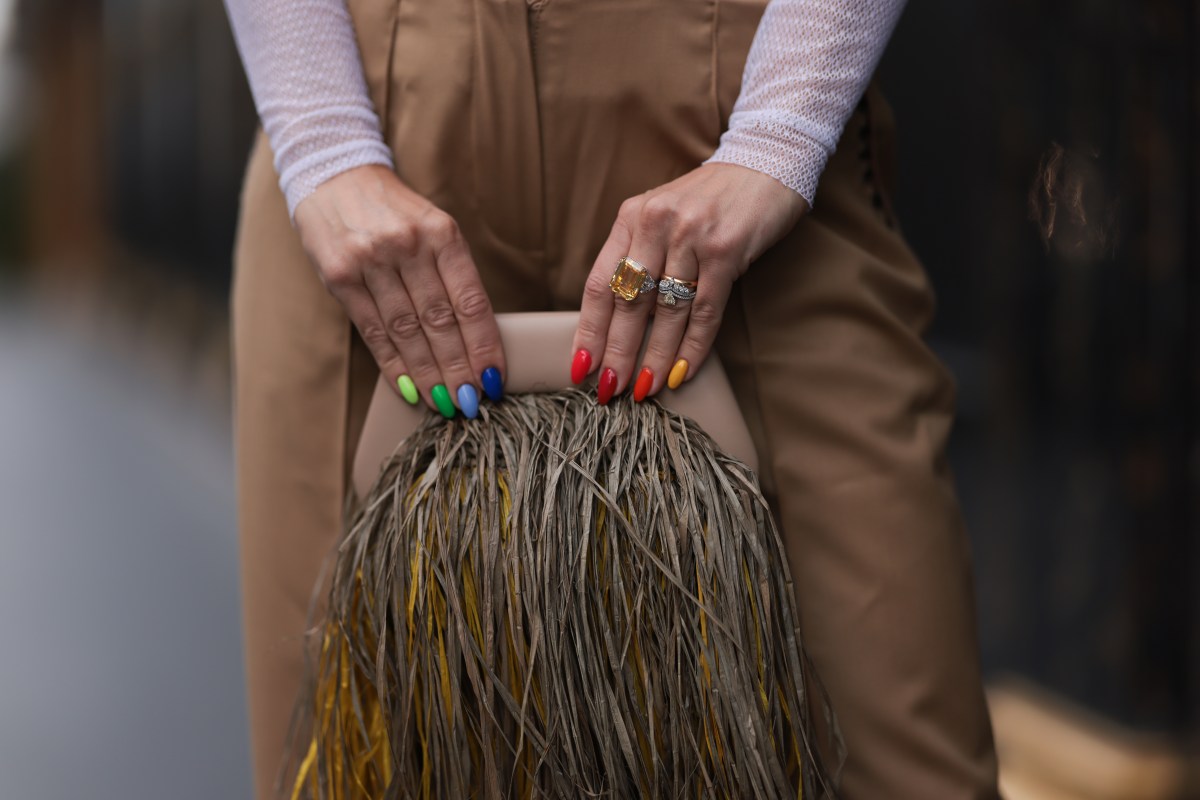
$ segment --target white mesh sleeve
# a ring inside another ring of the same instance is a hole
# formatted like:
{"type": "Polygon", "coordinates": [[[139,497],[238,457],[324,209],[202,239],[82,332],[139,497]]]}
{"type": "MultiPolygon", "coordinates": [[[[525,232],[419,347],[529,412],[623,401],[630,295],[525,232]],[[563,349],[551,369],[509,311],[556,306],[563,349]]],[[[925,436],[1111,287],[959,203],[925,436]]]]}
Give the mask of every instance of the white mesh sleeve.
{"type": "MultiPolygon", "coordinates": [[[[736,163],[770,174],[812,202],[820,174],[880,58],[903,7],[905,0],[771,0],[762,17],[745,65],[741,90],[717,149],[707,161],[736,163]]],[[[366,164],[393,165],[391,153],[382,140],[379,121],[367,93],[351,19],[342,0],[225,0],[259,114],[274,151],[275,163],[290,212],[322,182],[343,171],[366,164]]]]}
{"type": "Polygon", "coordinates": [[[819,177],[845,125],[864,92],[904,7],[904,0],[771,0],[764,12],[746,60],[740,92],[717,150],[706,162],[737,163],[771,175],[813,203],[819,177]]]}
{"type": "Polygon", "coordinates": [[[322,182],[353,167],[369,164],[393,165],[391,152],[382,139],[380,123],[368,95],[353,26],[343,0],[226,0],[226,5],[258,112],[274,153],[275,164],[290,212],[322,182]]]}

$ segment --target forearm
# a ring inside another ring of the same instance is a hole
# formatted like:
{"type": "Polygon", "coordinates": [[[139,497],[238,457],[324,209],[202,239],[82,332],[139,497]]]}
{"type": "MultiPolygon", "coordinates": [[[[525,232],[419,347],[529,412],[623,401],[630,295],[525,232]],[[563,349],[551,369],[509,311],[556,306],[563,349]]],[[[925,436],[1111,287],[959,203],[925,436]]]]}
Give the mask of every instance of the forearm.
{"type": "Polygon", "coordinates": [[[904,0],[771,0],[765,11],[748,55],[741,90],[717,150],[707,161],[740,164],[771,175],[801,195],[812,205],[821,172],[878,64],[903,9],[904,0]]]}
{"type": "Polygon", "coordinates": [[[353,167],[369,164],[393,165],[391,153],[381,136],[379,119],[369,99],[352,22],[343,0],[225,0],[237,44],[263,126],[271,143],[280,184],[286,196],[289,213],[321,183],[353,167]]]}

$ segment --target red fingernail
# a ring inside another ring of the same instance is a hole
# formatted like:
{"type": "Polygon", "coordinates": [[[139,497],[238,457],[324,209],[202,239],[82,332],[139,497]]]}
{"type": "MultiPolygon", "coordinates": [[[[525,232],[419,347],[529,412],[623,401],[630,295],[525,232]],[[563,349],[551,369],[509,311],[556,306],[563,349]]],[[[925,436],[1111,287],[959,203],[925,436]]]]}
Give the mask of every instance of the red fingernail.
{"type": "Polygon", "coordinates": [[[643,401],[648,394],[653,383],[653,372],[648,368],[643,368],[640,373],[634,388],[633,396],[635,401],[639,402],[643,401]]]}
{"type": "Polygon", "coordinates": [[[601,374],[597,386],[597,402],[601,405],[606,405],[610,400],[615,390],[617,382],[617,376],[615,372],[612,368],[605,368],[601,374]]]}
{"type": "Polygon", "coordinates": [[[574,384],[579,384],[585,379],[589,372],[592,362],[592,358],[590,352],[585,349],[578,349],[574,356],[571,367],[571,379],[574,384]]]}

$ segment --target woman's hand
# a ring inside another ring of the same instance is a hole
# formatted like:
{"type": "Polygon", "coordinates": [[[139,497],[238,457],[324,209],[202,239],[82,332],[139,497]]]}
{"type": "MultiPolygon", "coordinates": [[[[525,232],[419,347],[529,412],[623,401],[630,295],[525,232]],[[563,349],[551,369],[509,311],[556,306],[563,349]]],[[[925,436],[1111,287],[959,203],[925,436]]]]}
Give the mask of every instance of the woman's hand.
{"type": "Polygon", "coordinates": [[[391,385],[412,405],[423,399],[427,405],[452,418],[456,405],[469,417],[477,416],[480,385],[493,400],[501,399],[505,364],[499,333],[492,309],[465,241],[453,219],[404,184],[385,166],[362,166],[340,174],[322,184],[295,208],[295,221],[303,245],[329,292],[341,303],[391,385]]]}
{"type": "Polygon", "coordinates": [[[610,234],[594,264],[585,287],[580,320],[573,347],[572,380],[578,384],[595,368],[600,369],[596,399],[604,405],[633,381],[635,363],[652,309],[656,317],[634,389],[635,401],[657,393],[665,384],[674,390],[700,367],[713,345],[734,281],[744,273],[748,265],[792,228],[809,208],[807,202],[796,192],[764,173],[732,163],[705,164],[673,181],[623,202],[610,234]],[[666,276],[697,283],[694,300],[668,305],[658,301],[657,290],[627,301],[613,293],[609,285],[619,259],[626,256],[639,262],[656,281],[666,276]]]}

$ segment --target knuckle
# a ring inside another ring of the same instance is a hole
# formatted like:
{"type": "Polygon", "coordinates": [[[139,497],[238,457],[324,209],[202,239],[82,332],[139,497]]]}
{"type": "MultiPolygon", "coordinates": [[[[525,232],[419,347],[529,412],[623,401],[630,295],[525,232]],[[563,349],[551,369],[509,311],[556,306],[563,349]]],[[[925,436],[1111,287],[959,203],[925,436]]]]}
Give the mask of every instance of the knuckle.
{"type": "Polygon", "coordinates": [[[457,327],[457,319],[453,308],[447,301],[439,301],[429,304],[420,314],[420,318],[424,327],[432,331],[442,333],[452,330],[457,327]]]}
{"type": "Polygon", "coordinates": [[[703,299],[698,297],[694,302],[691,312],[691,320],[703,327],[716,326],[720,324],[722,316],[722,310],[717,304],[710,300],[703,299]]]}
{"type": "Polygon", "coordinates": [[[722,261],[726,261],[733,257],[736,251],[736,244],[730,236],[713,233],[703,239],[700,250],[707,259],[722,261]]]}
{"type": "Polygon", "coordinates": [[[410,358],[406,353],[405,357],[409,372],[415,382],[419,387],[428,388],[437,384],[441,377],[436,364],[430,355],[424,354],[410,358]]]}
{"type": "Polygon", "coordinates": [[[491,303],[486,293],[480,289],[476,288],[465,292],[458,298],[456,310],[458,315],[467,320],[477,320],[487,317],[491,312],[491,303]]]}
{"type": "Polygon", "coordinates": [[[397,313],[390,318],[388,322],[391,333],[399,339],[406,340],[411,338],[419,334],[421,330],[421,322],[415,313],[407,311],[397,313]]]}
{"type": "Polygon", "coordinates": [[[383,325],[376,322],[370,322],[359,326],[361,335],[364,342],[372,352],[378,354],[386,352],[390,345],[390,339],[387,332],[383,325]]]}
{"type": "Polygon", "coordinates": [[[622,362],[630,361],[637,355],[637,348],[632,341],[620,337],[609,339],[607,346],[608,355],[613,361],[622,362]]]}
{"type": "Polygon", "coordinates": [[[644,362],[648,365],[654,366],[666,364],[675,355],[673,351],[668,351],[666,342],[660,341],[654,341],[653,336],[651,341],[647,347],[644,356],[644,362]]]}
{"type": "Polygon", "coordinates": [[[643,196],[639,195],[625,199],[619,208],[617,218],[626,222],[637,219],[640,214],[644,201],[643,196]]]}
{"type": "Polygon", "coordinates": [[[642,210],[641,218],[644,225],[657,227],[674,225],[678,217],[678,210],[669,200],[661,196],[656,196],[647,200],[642,210]]]}
{"type": "Polygon", "coordinates": [[[676,232],[692,236],[702,230],[707,217],[704,210],[693,206],[677,210],[675,216],[675,228],[676,232]]]}
{"type": "Polygon", "coordinates": [[[394,384],[396,378],[405,372],[402,361],[394,350],[390,350],[376,359],[381,371],[387,375],[390,381],[394,384]]]}
{"type": "Polygon", "coordinates": [[[345,243],[344,248],[345,257],[361,267],[373,265],[383,260],[382,256],[386,246],[386,237],[379,232],[357,231],[349,236],[345,243]]]}
{"type": "Polygon", "coordinates": [[[406,258],[410,258],[415,255],[419,247],[419,238],[413,225],[405,220],[400,220],[390,227],[385,235],[388,249],[392,252],[406,258]]]}
{"type": "Polygon", "coordinates": [[[441,248],[457,240],[460,232],[456,223],[448,214],[430,212],[421,218],[421,231],[436,248],[441,248]]]}
{"type": "Polygon", "coordinates": [[[606,331],[601,329],[596,320],[589,316],[584,315],[580,317],[578,325],[578,332],[584,341],[598,341],[603,342],[605,337],[606,331]]]}
{"type": "Polygon", "coordinates": [[[589,302],[598,303],[609,301],[612,297],[612,293],[609,285],[609,278],[594,270],[586,281],[584,289],[584,299],[589,302]]]}
{"type": "Polygon", "coordinates": [[[465,355],[455,354],[440,362],[440,366],[444,374],[448,377],[452,378],[455,386],[465,383],[471,382],[473,373],[468,362],[465,355]]]}
{"type": "Polygon", "coordinates": [[[323,283],[327,289],[332,290],[345,289],[358,283],[360,273],[353,262],[346,258],[337,258],[330,262],[320,273],[323,283]]]}

